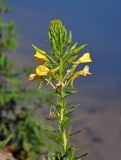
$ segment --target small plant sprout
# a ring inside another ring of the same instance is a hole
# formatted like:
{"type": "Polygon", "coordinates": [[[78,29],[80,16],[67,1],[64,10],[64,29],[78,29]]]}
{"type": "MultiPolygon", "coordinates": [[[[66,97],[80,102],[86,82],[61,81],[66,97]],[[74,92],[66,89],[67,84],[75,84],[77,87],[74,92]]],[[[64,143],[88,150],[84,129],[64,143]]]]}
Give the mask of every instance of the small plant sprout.
{"type": "MultiPolygon", "coordinates": [[[[92,60],[89,52],[85,53],[80,57],[79,54],[83,49],[86,45],[86,44],[77,47],[77,43],[73,43],[72,35],[71,31],[68,33],[64,25],[63,25],[61,20],[56,19],[51,21],[50,20],[50,24],[48,32],[51,49],[51,53],[47,53],[33,45],[34,50],[35,48],[35,53],[34,57],[36,61],[40,63],[33,74],[30,74],[29,79],[31,81],[36,80],[40,80],[40,83],[45,84],[47,84],[51,86],[53,90],[52,92],[56,94],[57,100],[53,105],[55,107],[50,107],[49,119],[53,120],[57,123],[57,127],[54,132],[48,131],[47,134],[48,137],[57,143],[57,150],[53,153],[49,153],[48,160],[82,160],[82,158],[87,155],[86,154],[78,156],[77,158],[76,153],[76,147],[70,145],[70,140],[71,136],[72,136],[79,132],[73,133],[70,122],[70,116],[73,111],[78,107],[70,106],[67,102],[67,97],[75,93],[77,89],[73,87],[73,82],[74,82],[76,78],[91,75],[88,65],[83,65],[92,62],[92,60]],[[80,69],[82,64],[82,66],[85,66],[80,70],[78,70],[78,65],[80,69]]],[[[46,159],[46,157],[44,158],[42,159],[46,159]]]]}

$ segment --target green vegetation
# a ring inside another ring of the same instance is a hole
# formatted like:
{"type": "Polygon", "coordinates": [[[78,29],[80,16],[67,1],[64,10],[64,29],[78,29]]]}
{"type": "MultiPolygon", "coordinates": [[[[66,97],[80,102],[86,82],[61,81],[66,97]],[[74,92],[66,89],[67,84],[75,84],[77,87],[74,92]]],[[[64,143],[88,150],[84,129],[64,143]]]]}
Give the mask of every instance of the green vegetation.
{"type": "Polygon", "coordinates": [[[6,146],[3,146],[3,148],[8,150],[19,160],[24,160],[31,155],[38,155],[46,153],[48,149],[49,144],[47,143],[44,134],[44,130],[49,127],[45,125],[43,119],[40,114],[38,118],[34,118],[36,113],[40,112],[40,108],[43,101],[44,103],[49,98],[47,94],[44,93],[44,91],[36,90],[31,88],[26,84],[25,79],[27,80],[28,75],[31,71],[31,67],[18,69],[14,64],[14,63],[7,55],[16,50],[17,45],[18,47],[16,36],[16,30],[15,25],[13,21],[5,22],[4,18],[7,13],[12,10],[10,7],[6,7],[5,0],[0,0],[0,142],[1,140],[0,147],[4,143],[4,139],[12,133],[14,134],[13,138],[10,140],[6,146]]]}
{"type": "Polygon", "coordinates": [[[8,136],[5,140],[1,141],[0,142],[0,149],[1,151],[10,140],[13,136],[12,134],[8,136]]]}

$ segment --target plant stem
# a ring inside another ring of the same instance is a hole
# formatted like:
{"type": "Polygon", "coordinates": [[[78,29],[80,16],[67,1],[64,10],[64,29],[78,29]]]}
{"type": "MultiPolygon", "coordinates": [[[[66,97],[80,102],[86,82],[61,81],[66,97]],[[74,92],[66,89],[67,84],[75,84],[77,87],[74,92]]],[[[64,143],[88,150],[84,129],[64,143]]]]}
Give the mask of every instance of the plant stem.
{"type": "Polygon", "coordinates": [[[66,102],[64,98],[63,100],[63,97],[64,89],[61,89],[59,97],[59,101],[58,99],[59,103],[60,110],[59,108],[60,115],[60,118],[58,124],[59,122],[58,127],[59,125],[59,131],[60,133],[59,134],[61,135],[62,143],[60,147],[60,149],[61,147],[64,152],[64,154],[67,150],[67,141],[66,130],[63,124],[64,123],[65,113],[66,109],[64,103],[66,102]]]}
{"type": "MultiPolygon", "coordinates": [[[[60,89],[60,94],[58,96],[58,104],[59,108],[57,109],[59,109],[59,113],[60,117],[58,122],[58,126],[59,134],[61,137],[62,143],[61,141],[60,148],[62,151],[64,156],[67,152],[67,147],[68,149],[67,145],[68,145],[67,133],[64,123],[66,117],[65,116],[66,111],[67,113],[66,104],[66,99],[64,97],[65,88],[63,87],[61,88],[60,89]]],[[[64,60],[60,59],[60,69],[59,76],[61,83],[63,80],[63,61],[64,60]]]]}

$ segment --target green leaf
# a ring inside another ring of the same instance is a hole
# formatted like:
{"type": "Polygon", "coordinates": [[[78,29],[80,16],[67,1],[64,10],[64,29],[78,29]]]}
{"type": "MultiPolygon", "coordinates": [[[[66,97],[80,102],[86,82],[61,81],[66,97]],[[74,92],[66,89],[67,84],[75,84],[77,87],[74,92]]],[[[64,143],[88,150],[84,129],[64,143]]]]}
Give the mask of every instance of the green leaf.
{"type": "Polygon", "coordinates": [[[82,45],[77,48],[73,50],[73,53],[77,54],[78,53],[84,48],[86,48],[84,47],[88,44],[83,44],[85,45],[82,45]]]}
{"type": "MultiPolygon", "coordinates": [[[[57,47],[56,43],[54,39],[52,39],[52,48],[54,51],[58,50],[57,47]]],[[[55,55],[56,55],[56,54],[55,53],[55,55]]]]}
{"type": "MultiPolygon", "coordinates": [[[[75,54],[79,53],[86,46],[86,44],[85,45],[81,45],[78,48],[75,48],[77,44],[76,42],[69,51],[65,53],[63,58],[63,64],[65,64],[67,66],[69,64],[67,63],[71,59],[71,57],[74,57],[75,60],[77,57],[76,56],[73,56],[75,54]]],[[[72,59],[73,60],[73,59],[72,59]]],[[[73,61],[72,61],[73,62],[73,61]]]]}
{"type": "Polygon", "coordinates": [[[81,132],[83,130],[79,129],[81,130],[78,130],[71,134],[70,136],[72,136],[81,132]]]}
{"type": "Polygon", "coordinates": [[[10,140],[13,136],[13,134],[12,134],[8,136],[5,140],[0,142],[0,150],[3,149],[3,148],[10,140]]]}
{"type": "Polygon", "coordinates": [[[68,39],[68,45],[72,43],[72,35],[71,31],[70,31],[68,39]]]}
{"type": "Polygon", "coordinates": [[[77,41],[70,49],[70,50],[74,50],[76,48],[77,44],[77,41]]]}
{"type": "Polygon", "coordinates": [[[76,60],[77,56],[78,55],[74,56],[70,58],[69,57],[68,63],[71,63],[76,60]]]}
{"type": "Polygon", "coordinates": [[[71,153],[69,154],[71,155],[70,160],[76,160],[75,155],[75,151],[72,147],[71,149],[71,153]]]}
{"type": "Polygon", "coordinates": [[[32,44],[32,46],[36,51],[40,52],[45,55],[47,53],[44,51],[32,44]]]}
{"type": "Polygon", "coordinates": [[[68,108],[67,115],[69,115],[77,109],[79,107],[70,107],[72,108],[68,108]]]}
{"type": "Polygon", "coordinates": [[[53,134],[47,133],[48,138],[49,138],[53,140],[57,143],[60,143],[61,141],[61,136],[53,134]]]}
{"type": "Polygon", "coordinates": [[[73,53],[73,51],[76,47],[77,43],[75,43],[69,50],[65,52],[64,57],[64,59],[69,55],[73,53]]]}
{"type": "Polygon", "coordinates": [[[69,118],[65,116],[63,121],[62,122],[62,127],[64,128],[68,127],[69,122],[69,118]]]}
{"type": "Polygon", "coordinates": [[[80,156],[76,157],[77,160],[79,160],[86,157],[88,154],[89,153],[85,153],[80,156]]]}
{"type": "Polygon", "coordinates": [[[77,89],[75,88],[70,88],[72,89],[67,88],[65,91],[63,98],[67,97],[73,94],[77,93],[77,89]]]}
{"type": "Polygon", "coordinates": [[[67,134],[69,140],[71,134],[71,130],[72,130],[70,126],[67,134]]]}

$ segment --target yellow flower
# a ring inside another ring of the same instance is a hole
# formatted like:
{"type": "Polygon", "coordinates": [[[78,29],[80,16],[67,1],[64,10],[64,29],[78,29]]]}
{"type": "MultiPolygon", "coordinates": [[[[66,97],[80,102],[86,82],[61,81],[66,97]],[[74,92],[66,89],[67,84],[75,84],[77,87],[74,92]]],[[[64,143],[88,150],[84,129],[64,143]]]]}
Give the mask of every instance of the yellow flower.
{"type": "Polygon", "coordinates": [[[89,66],[87,64],[83,69],[83,70],[78,71],[75,73],[74,74],[70,79],[68,82],[69,84],[71,81],[71,86],[73,86],[73,82],[76,78],[80,76],[85,76],[93,74],[89,72],[89,66]]]}
{"type": "Polygon", "coordinates": [[[48,74],[49,70],[48,68],[42,65],[39,65],[36,69],[36,75],[41,76],[46,76],[48,74]]]}
{"type": "Polygon", "coordinates": [[[80,57],[77,61],[76,61],[72,63],[77,65],[81,63],[85,63],[92,62],[90,55],[90,53],[88,52],[84,54],[82,54],[84,55],[80,57]]]}
{"type": "Polygon", "coordinates": [[[48,61],[47,57],[40,52],[38,51],[37,50],[34,56],[36,61],[39,62],[44,62],[48,61]]]}
{"type": "Polygon", "coordinates": [[[29,79],[30,81],[35,80],[40,78],[41,77],[35,74],[30,74],[29,79]]]}
{"type": "Polygon", "coordinates": [[[83,75],[81,76],[85,76],[88,75],[93,74],[89,72],[89,66],[87,65],[82,69],[84,70],[81,70],[75,73],[76,78],[77,77],[83,75]]]}
{"type": "Polygon", "coordinates": [[[37,67],[36,70],[36,74],[31,74],[29,75],[29,79],[30,81],[34,80],[39,79],[42,77],[47,75],[49,71],[50,70],[46,67],[42,65],[41,65],[37,67]]]}

